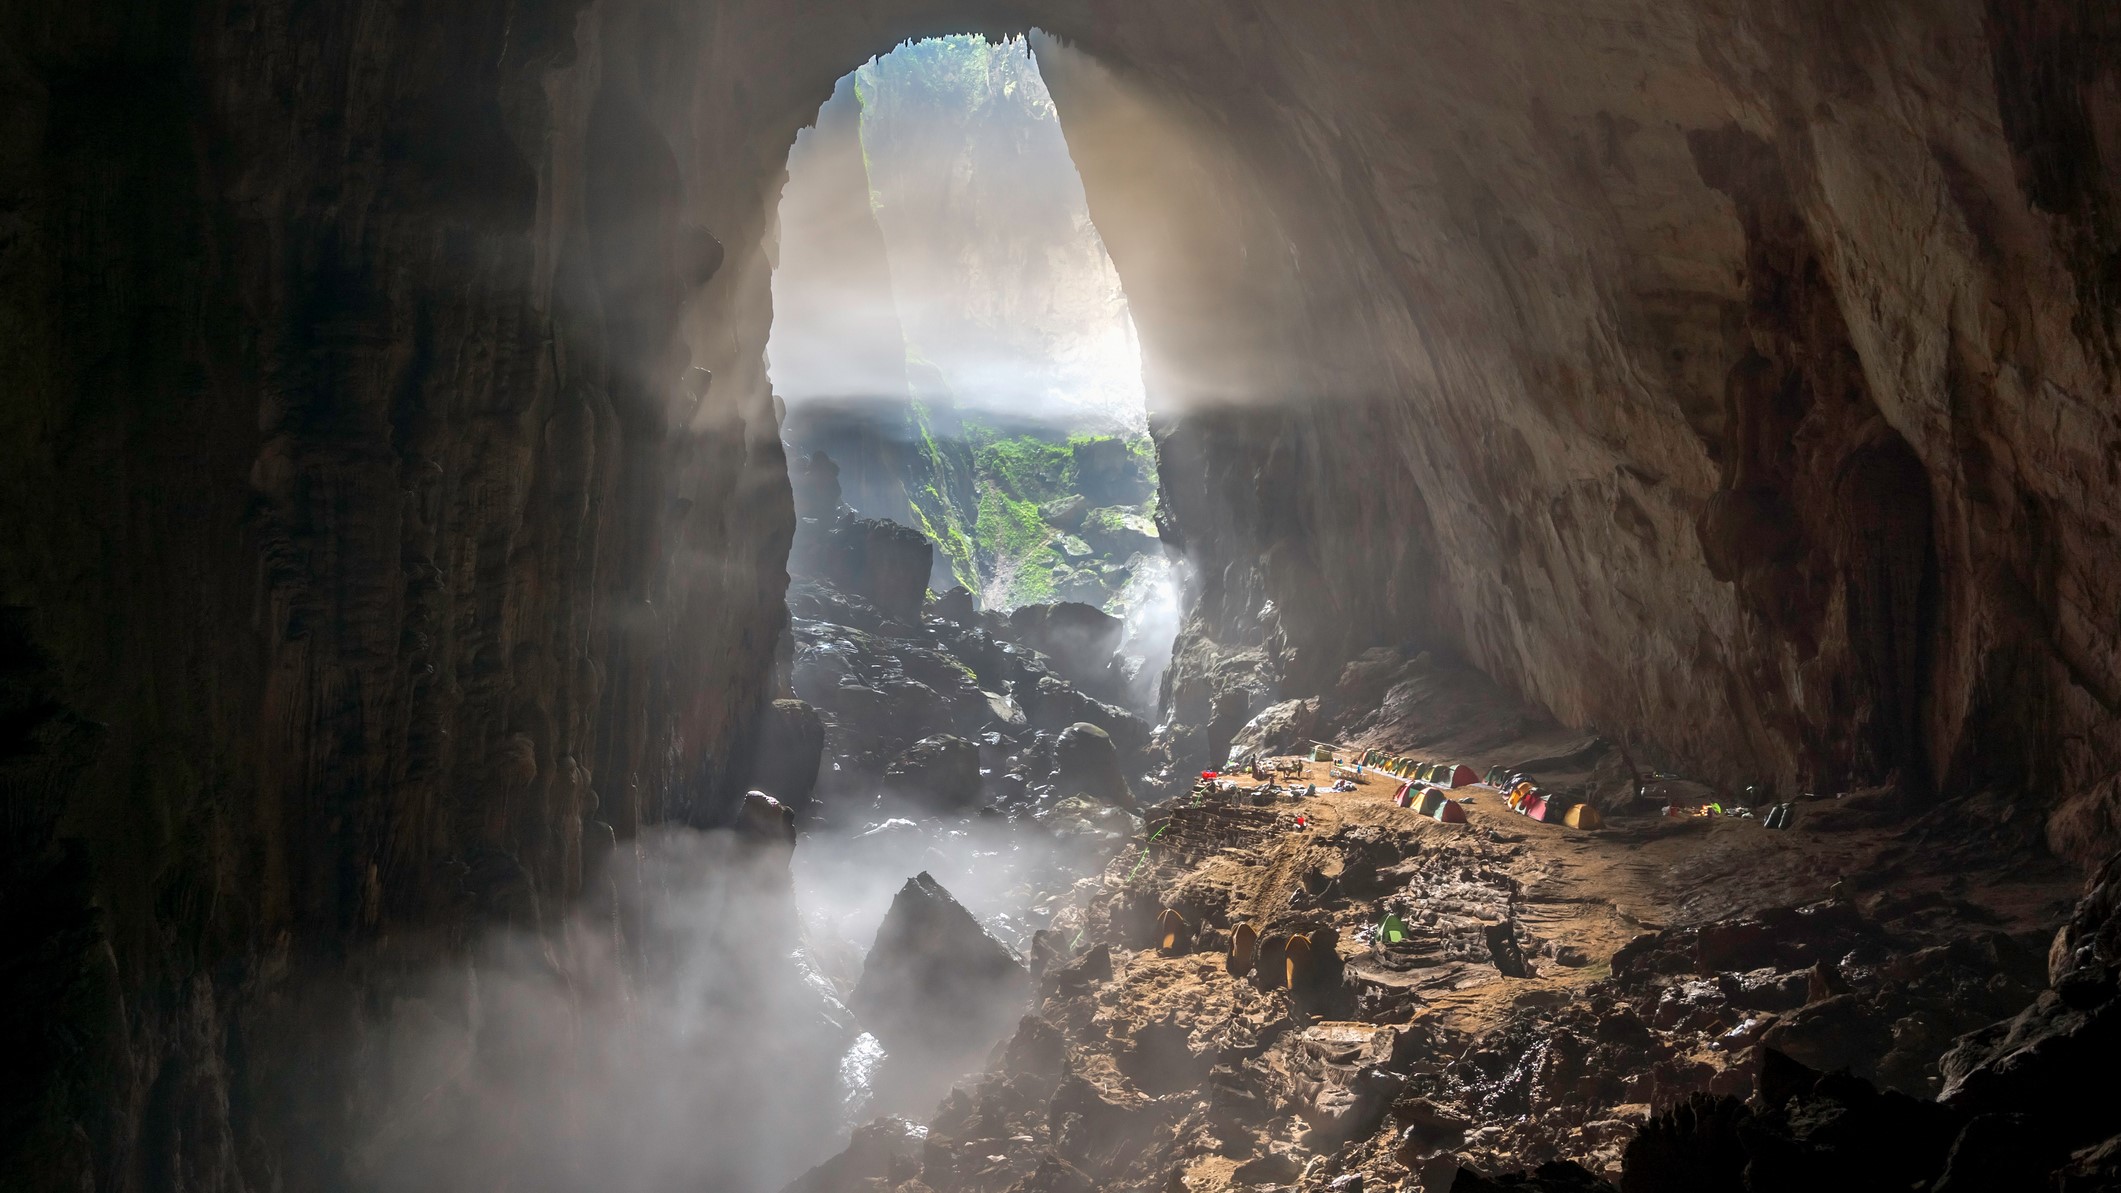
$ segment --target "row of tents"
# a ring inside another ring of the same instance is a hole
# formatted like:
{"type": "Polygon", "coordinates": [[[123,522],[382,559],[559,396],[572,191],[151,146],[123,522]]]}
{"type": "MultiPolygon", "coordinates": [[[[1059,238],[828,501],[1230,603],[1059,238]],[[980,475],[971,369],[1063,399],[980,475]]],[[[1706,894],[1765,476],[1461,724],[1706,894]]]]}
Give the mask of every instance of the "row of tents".
{"type": "Polygon", "coordinates": [[[1465,823],[1467,819],[1463,806],[1445,795],[1443,788],[1424,781],[1409,779],[1400,789],[1394,800],[1398,806],[1415,810],[1419,814],[1446,823],[1465,823]]]}
{"type": "Polygon", "coordinates": [[[1594,806],[1572,798],[1542,793],[1529,778],[1500,765],[1491,768],[1486,775],[1478,778],[1469,766],[1444,762],[1421,762],[1370,751],[1364,763],[1407,778],[1394,802],[1447,823],[1463,823],[1466,818],[1462,806],[1445,796],[1443,791],[1482,783],[1503,792],[1505,801],[1512,810],[1531,819],[1584,830],[1603,828],[1603,817],[1594,806]]]}
{"type": "Polygon", "coordinates": [[[1365,767],[1382,771],[1406,779],[1432,783],[1449,788],[1455,788],[1470,785],[1479,781],[1472,769],[1466,765],[1443,762],[1428,763],[1390,755],[1381,750],[1366,751],[1362,760],[1365,767]]]}
{"type": "Polygon", "coordinates": [[[1551,796],[1538,790],[1528,778],[1516,777],[1505,790],[1505,801],[1515,812],[1537,821],[1563,824],[1571,828],[1590,830],[1604,827],[1602,816],[1594,806],[1565,796],[1551,796]]]}

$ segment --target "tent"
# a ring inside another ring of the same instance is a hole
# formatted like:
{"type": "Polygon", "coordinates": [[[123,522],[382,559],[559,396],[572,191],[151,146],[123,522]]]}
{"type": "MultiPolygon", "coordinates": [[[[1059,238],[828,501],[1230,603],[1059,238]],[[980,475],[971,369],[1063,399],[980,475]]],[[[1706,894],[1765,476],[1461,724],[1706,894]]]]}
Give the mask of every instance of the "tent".
{"type": "Polygon", "coordinates": [[[1308,983],[1313,971],[1312,941],[1308,933],[1289,937],[1284,952],[1286,984],[1293,990],[1308,983]]]}
{"type": "Polygon", "coordinates": [[[1243,923],[1234,930],[1226,959],[1226,969],[1231,973],[1240,975],[1250,969],[1257,952],[1258,931],[1251,923],[1243,923]]]}
{"type": "Polygon", "coordinates": [[[1403,808],[1413,806],[1412,793],[1412,783],[1402,784],[1395,797],[1396,805],[1403,808]]]}
{"type": "Polygon", "coordinates": [[[1498,764],[1490,767],[1483,780],[1487,785],[1500,787],[1505,783],[1508,777],[1507,768],[1502,765],[1498,764]]]}
{"type": "Polygon", "coordinates": [[[1593,830],[1604,827],[1602,816],[1596,808],[1589,804],[1580,803],[1569,808],[1565,814],[1563,822],[1570,828],[1593,830]]]}
{"type": "Polygon", "coordinates": [[[1375,930],[1375,939],[1380,944],[1388,946],[1403,943],[1409,939],[1410,934],[1406,924],[1396,913],[1388,912],[1375,930]]]}
{"type": "Polygon", "coordinates": [[[1179,951],[1185,928],[1184,918],[1175,910],[1167,908],[1160,915],[1158,920],[1159,936],[1159,947],[1163,952],[1172,953],[1179,951]]]}
{"type": "Polygon", "coordinates": [[[1521,811],[1526,800],[1535,796],[1535,789],[1529,781],[1520,781],[1509,790],[1507,798],[1511,808],[1521,811]]]}
{"type": "Polygon", "coordinates": [[[1462,804],[1451,799],[1442,799],[1432,814],[1434,819],[1444,823],[1457,823],[1462,824],[1467,822],[1467,815],[1462,804]]]}
{"type": "Polygon", "coordinates": [[[1521,813],[1536,821],[1546,821],[1548,812],[1548,805],[1544,797],[1535,792],[1525,798],[1519,808],[1521,813]]]}
{"type": "Polygon", "coordinates": [[[1454,768],[1449,782],[1451,787],[1456,788],[1471,785],[1478,781],[1476,775],[1469,766],[1459,764],[1454,768]]]}
{"type": "Polygon", "coordinates": [[[1432,786],[1425,786],[1420,789],[1418,800],[1418,809],[1421,814],[1427,816],[1433,816],[1438,804],[1446,801],[1440,790],[1432,786]]]}

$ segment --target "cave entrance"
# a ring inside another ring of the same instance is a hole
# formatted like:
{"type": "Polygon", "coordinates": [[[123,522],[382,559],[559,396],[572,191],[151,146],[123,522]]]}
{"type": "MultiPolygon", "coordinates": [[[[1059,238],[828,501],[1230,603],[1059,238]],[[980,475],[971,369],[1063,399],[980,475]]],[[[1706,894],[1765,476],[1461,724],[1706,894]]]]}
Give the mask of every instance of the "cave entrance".
{"type": "Polygon", "coordinates": [[[911,41],[844,76],[812,126],[797,135],[779,210],[768,374],[787,411],[783,431],[795,460],[823,451],[837,467],[842,501],[856,513],[918,528],[935,546],[930,589],[967,588],[980,608],[1006,612],[1030,604],[1077,600],[1138,623],[1131,639],[1158,638],[1166,656],[1176,603],[1157,530],[1155,452],[1147,432],[1140,348],[1119,276],[1095,227],[1036,54],[1067,52],[1038,33],[994,42],[972,34],[911,41]]]}

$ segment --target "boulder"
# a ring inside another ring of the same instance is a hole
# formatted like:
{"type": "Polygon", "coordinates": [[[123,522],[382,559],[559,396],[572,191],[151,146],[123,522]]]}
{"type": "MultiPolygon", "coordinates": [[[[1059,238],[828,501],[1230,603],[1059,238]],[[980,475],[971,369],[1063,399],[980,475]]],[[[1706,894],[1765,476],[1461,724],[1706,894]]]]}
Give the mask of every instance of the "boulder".
{"type": "Polygon", "coordinates": [[[890,1049],[953,1055],[987,1049],[1022,1018],[1031,992],[1030,976],[1014,955],[925,871],[910,879],[896,896],[879,929],[849,1003],[862,1025],[890,1049]]]}
{"type": "Polygon", "coordinates": [[[1155,523],[1136,509],[1124,506],[1110,506],[1090,511],[1082,520],[1080,532],[1082,539],[1096,550],[1110,557],[1123,559],[1136,554],[1156,554],[1162,550],[1155,523]]]}
{"type": "Polygon", "coordinates": [[[939,810],[954,811],[975,807],[980,802],[982,787],[977,743],[952,735],[937,735],[921,739],[899,753],[885,768],[885,786],[894,794],[939,810]]]}
{"type": "Polygon", "coordinates": [[[1061,732],[1054,745],[1055,768],[1052,780],[1055,796],[1059,798],[1082,796],[1113,806],[1134,807],[1134,798],[1124,774],[1118,752],[1110,735],[1096,725],[1082,722],[1071,725],[1061,732]]]}
{"type": "Polygon", "coordinates": [[[1247,755],[1273,756],[1297,752],[1307,748],[1312,735],[1317,732],[1318,698],[1291,700],[1273,704],[1255,716],[1243,726],[1232,740],[1230,751],[1232,757],[1247,755]]]}
{"type": "Polygon", "coordinates": [[[1147,748],[1150,734],[1148,726],[1138,717],[1120,708],[1095,699],[1054,676],[1045,674],[1029,690],[1019,687],[1015,693],[1034,728],[1057,733],[1076,723],[1091,722],[1106,731],[1124,758],[1135,759],[1147,748]]]}
{"type": "Polygon", "coordinates": [[[1089,507],[1087,500],[1078,493],[1045,503],[1039,507],[1040,518],[1049,524],[1067,530],[1072,531],[1080,527],[1089,507]]]}
{"type": "Polygon", "coordinates": [[[936,597],[934,613],[944,620],[970,626],[975,621],[976,604],[970,591],[962,585],[954,585],[936,597]]]}
{"type": "Polygon", "coordinates": [[[835,522],[805,520],[799,527],[789,560],[790,575],[817,580],[870,601],[889,618],[916,625],[927,593],[934,553],[932,544],[919,531],[890,521],[845,516],[835,522]]]}
{"type": "Polygon", "coordinates": [[[1054,604],[1020,606],[1009,615],[1009,637],[1048,656],[1055,671],[1064,678],[1102,698],[1116,697],[1121,679],[1117,655],[1126,628],[1123,621],[1081,602],[1066,601],[1054,604]]]}

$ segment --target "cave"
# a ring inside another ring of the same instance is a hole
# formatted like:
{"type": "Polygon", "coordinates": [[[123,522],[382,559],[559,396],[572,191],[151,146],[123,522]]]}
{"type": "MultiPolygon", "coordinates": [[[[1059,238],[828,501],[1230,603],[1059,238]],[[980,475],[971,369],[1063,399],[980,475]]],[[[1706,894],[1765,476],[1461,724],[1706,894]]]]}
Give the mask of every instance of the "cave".
{"type": "Polygon", "coordinates": [[[2087,0],[1456,3],[455,0],[393,8],[331,0],[14,7],[0,32],[0,850],[0,1005],[8,1006],[0,1185],[27,1190],[641,1189],[950,1190],[2108,1188],[2121,1184],[2121,1121],[2102,1097],[2121,1013],[2121,18],[2087,0]],[[1176,577],[1173,643],[1147,683],[1083,599],[1104,589],[1002,585],[907,488],[904,460],[847,451],[846,425],[776,393],[777,268],[817,245],[784,207],[849,75],[929,38],[1035,65],[1139,351],[1144,496],[1112,524],[1154,542],[1176,577]],[[850,1092],[920,1053],[933,1061],[873,1104],[850,1092]],[[832,940],[816,924],[859,891],[867,919],[832,940]]]}

